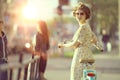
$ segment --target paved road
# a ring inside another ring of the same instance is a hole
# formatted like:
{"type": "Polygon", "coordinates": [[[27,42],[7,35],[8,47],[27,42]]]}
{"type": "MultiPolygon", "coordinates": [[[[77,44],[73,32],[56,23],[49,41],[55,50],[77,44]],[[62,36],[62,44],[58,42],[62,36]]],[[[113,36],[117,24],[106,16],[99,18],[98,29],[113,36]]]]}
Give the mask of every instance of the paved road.
{"type": "MultiPolygon", "coordinates": [[[[70,79],[69,76],[70,78],[69,74],[70,74],[69,70],[47,70],[46,72],[46,76],[48,80],[70,80],[70,79]]],[[[113,74],[109,73],[104,73],[98,72],[97,75],[98,73],[97,78],[97,80],[120,80],[120,74],[111,73],[113,74]]]]}
{"type": "MultiPolygon", "coordinates": [[[[97,75],[97,80],[120,80],[120,57],[111,55],[95,55],[96,63],[97,72],[98,76],[97,75]]],[[[47,69],[45,74],[48,80],[69,80],[71,60],[73,59],[69,58],[63,58],[59,57],[57,58],[53,58],[49,57],[48,60],[47,69]]],[[[9,60],[10,64],[18,62],[19,57],[16,55],[12,56],[9,56],[9,60]]],[[[24,61],[26,61],[30,59],[31,59],[31,55],[24,55],[24,61]]]]}
{"type": "MultiPolygon", "coordinates": [[[[95,56],[96,62],[97,71],[98,77],[97,75],[97,80],[120,80],[120,66],[119,68],[120,64],[120,58],[115,58],[118,56],[110,57],[112,56],[102,55],[97,55],[95,56]]],[[[49,58],[46,72],[46,76],[48,80],[69,80],[70,74],[70,68],[71,60],[73,59],[68,58],[70,59],[66,58],[49,58]]]]}

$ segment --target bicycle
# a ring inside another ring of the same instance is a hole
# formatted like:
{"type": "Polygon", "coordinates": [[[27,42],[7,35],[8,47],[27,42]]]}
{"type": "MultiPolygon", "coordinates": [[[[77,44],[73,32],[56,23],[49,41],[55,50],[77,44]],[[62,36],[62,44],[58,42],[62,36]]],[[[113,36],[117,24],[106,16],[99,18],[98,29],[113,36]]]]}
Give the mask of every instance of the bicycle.
{"type": "Polygon", "coordinates": [[[92,69],[88,69],[89,66],[90,68],[95,61],[94,59],[80,59],[80,61],[79,62],[83,64],[83,75],[81,79],[82,80],[96,80],[97,79],[97,75],[96,70],[92,69]]]}

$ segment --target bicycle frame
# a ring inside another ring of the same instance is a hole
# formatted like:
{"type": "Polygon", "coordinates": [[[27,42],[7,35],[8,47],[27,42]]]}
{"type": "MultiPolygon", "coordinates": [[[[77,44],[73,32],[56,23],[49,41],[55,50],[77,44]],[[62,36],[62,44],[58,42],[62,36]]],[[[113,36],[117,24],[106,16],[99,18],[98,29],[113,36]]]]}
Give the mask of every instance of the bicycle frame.
{"type": "Polygon", "coordinates": [[[94,70],[83,70],[83,75],[82,80],[96,80],[96,71],[94,70]]]}
{"type": "Polygon", "coordinates": [[[90,69],[87,68],[92,67],[92,65],[94,62],[94,60],[89,60],[91,59],[87,60],[82,60],[79,62],[83,64],[83,75],[81,79],[82,80],[96,80],[97,76],[96,70],[90,68],[90,69]]]}

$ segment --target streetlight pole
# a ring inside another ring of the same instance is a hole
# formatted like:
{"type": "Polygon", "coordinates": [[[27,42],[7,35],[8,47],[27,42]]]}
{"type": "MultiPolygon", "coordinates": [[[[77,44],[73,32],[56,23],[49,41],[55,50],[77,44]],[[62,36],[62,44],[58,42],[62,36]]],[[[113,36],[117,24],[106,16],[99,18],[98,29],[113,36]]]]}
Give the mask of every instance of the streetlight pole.
{"type": "MultiPolygon", "coordinates": [[[[120,0],[118,0],[118,19],[119,17],[118,22],[119,34],[119,41],[120,39],[120,0]]],[[[119,42],[119,58],[120,56],[120,40],[119,42]]]]}
{"type": "Polygon", "coordinates": [[[2,19],[2,0],[0,0],[0,19],[2,19]]]}

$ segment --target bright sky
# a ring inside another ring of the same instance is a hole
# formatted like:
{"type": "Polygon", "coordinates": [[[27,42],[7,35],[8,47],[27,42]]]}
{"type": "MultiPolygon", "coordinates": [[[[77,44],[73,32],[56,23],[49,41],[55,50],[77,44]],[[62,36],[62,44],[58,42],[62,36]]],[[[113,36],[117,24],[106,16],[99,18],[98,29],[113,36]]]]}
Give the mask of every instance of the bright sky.
{"type": "Polygon", "coordinates": [[[25,8],[23,12],[25,14],[23,15],[27,17],[25,18],[31,18],[44,19],[48,19],[52,17],[53,15],[54,10],[58,5],[58,0],[29,0],[29,2],[27,6],[25,8]]]}
{"type": "MultiPolygon", "coordinates": [[[[28,2],[28,6],[27,4],[23,11],[24,17],[28,18],[29,19],[34,19],[32,18],[39,19],[46,19],[44,20],[52,18],[55,14],[54,13],[54,9],[59,5],[59,1],[57,0],[29,0],[28,2]]],[[[70,5],[73,6],[74,6],[75,3],[76,5],[77,0],[70,0],[70,5]]]]}

